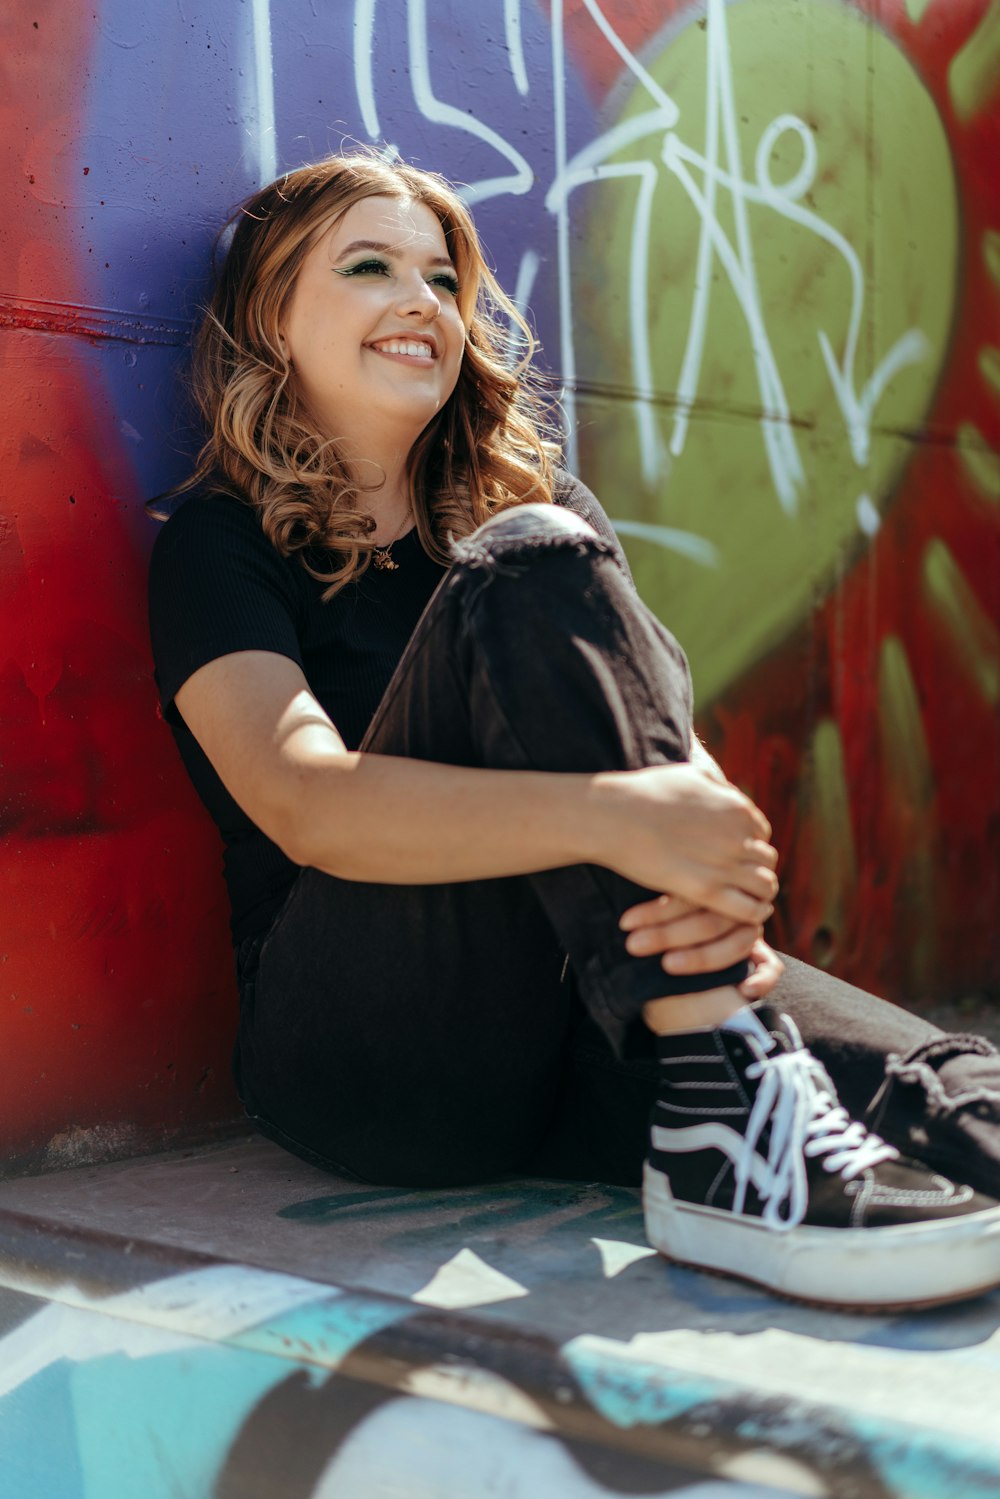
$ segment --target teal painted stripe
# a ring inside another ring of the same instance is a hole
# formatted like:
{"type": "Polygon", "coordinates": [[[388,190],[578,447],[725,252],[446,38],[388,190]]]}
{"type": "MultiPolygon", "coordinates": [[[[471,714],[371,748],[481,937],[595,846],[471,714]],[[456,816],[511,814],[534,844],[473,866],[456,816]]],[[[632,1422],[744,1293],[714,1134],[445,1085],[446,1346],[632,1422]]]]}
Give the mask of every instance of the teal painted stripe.
{"type": "Polygon", "coordinates": [[[592,1349],[574,1346],[575,1340],[563,1347],[562,1354],[587,1398],[597,1411],[615,1426],[625,1429],[640,1425],[653,1425],[672,1420],[701,1405],[719,1399],[721,1388],[732,1394],[737,1387],[722,1387],[719,1381],[706,1377],[687,1375],[653,1364],[609,1357],[592,1349]]]}
{"type": "Polygon", "coordinates": [[[996,1447],[900,1426],[889,1428],[883,1423],[854,1417],[851,1422],[852,1428],[891,1492],[912,1499],[996,1499],[1000,1491],[1000,1452],[996,1447]]]}
{"type": "Polygon", "coordinates": [[[72,1369],[71,1385],[80,1467],[84,1476],[83,1499],[162,1499],[175,1496],[210,1496],[234,1440],[264,1395],[290,1377],[288,1368],[279,1361],[204,1343],[185,1350],[173,1349],[139,1359],[118,1355],[91,1360],[72,1369]]]}
{"type": "Polygon", "coordinates": [[[608,1353],[580,1339],[567,1344],[562,1353],[592,1405],[609,1421],[623,1429],[671,1420],[707,1405],[714,1406],[713,1424],[717,1430],[730,1430],[747,1442],[809,1460],[813,1454],[820,1472],[831,1461],[830,1436],[840,1436],[845,1449],[855,1446],[881,1474],[889,1492],[907,1499],[996,1499],[1000,1492],[1000,1446],[990,1442],[986,1433],[982,1442],[896,1421],[868,1419],[844,1407],[781,1398],[772,1392],[758,1394],[741,1384],[608,1353]],[[758,1418],[752,1410],[757,1402],[762,1409],[758,1418]],[[783,1404],[779,1420],[774,1411],[783,1404]]]}
{"type": "Polygon", "coordinates": [[[354,1348],[387,1327],[409,1319],[417,1309],[410,1302],[388,1302],[360,1293],[344,1293],[296,1307],[281,1315],[237,1335],[229,1340],[232,1346],[307,1362],[324,1368],[335,1369],[354,1348]]]}
{"type": "Polygon", "coordinates": [[[61,1361],[42,1370],[26,1384],[12,1391],[0,1400],[0,1495],[36,1499],[86,1499],[83,1475],[80,1465],[74,1413],[70,1385],[72,1366],[61,1361]]]}
{"type": "Polygon", "coordinates": [[[235,1438],[266,1393],[294,1376],[285,1361],[178,1335],[158,1328],[126,1329],[127,1348],[107,1352],[103,1328],[92,1328],[96,1318],[83,1312],[62,1313],[59,1328],[45,1336],[53,1360],[0,1399],[0,1497],[10,1499],[208,1499],[235,1438]]]}

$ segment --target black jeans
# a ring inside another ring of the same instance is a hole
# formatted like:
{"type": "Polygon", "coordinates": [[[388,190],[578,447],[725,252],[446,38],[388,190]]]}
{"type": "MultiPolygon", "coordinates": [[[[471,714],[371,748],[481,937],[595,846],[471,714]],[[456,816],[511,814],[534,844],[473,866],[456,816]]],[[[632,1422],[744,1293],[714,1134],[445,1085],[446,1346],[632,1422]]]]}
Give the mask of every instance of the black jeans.
{"type": "MultiPolygon", "coordinates": [[[[264,941],[240,954],[241,1020],[235,1067],[243,1102],[265,1133],[314,1162],[371,1181],[400,1185],[457,1185],[517,1171],[637,1185],[657,1070],[640,1010],[649,998],[741,981],[746,964],[695,979],[666,976],[657,957],[631,957],[617,924],[622,910],[651,893],[605,868],[577,865],[526,876],[422,886],[355,883],[305,869],[264,941]]],[[[692,703],[686,661],[672,636],[638,598],[608,543],[569,510],[529,505],[505,513],[454,547],[454,562],[423,614],[361,746],[362,750],[464,766],[579,772],[636,768],[688,759],[692,703]]],[[[922,1020],[791,959],[772,1000],[794,1017],[811,1049],[826,1063],[853,1113],[879,1108],[885,1123],[908,1085],[886,1071],[888,1055],[909,1056],[912,1065],[942,1034],[922,1020]]],[[[974,1082],[1000,1098],[1000,1061],[985,1043],[959,1037],[957,1054],[989,1072],[974,1082]]],[[[903,1110],[905,1127],[927,1124],[930,1091],[925,1078],[903,1110]]]]}

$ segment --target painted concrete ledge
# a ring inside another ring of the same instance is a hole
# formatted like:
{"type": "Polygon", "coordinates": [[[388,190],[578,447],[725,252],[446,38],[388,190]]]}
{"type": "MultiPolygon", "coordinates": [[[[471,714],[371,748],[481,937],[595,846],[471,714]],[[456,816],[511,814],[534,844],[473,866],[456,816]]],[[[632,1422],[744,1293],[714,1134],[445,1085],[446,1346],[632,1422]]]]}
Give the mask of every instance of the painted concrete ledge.
{"type": "Polygon", "coordinates": [[[625,1493],[691,1499],[757,1499],[790,1493],[848,1499],[993,1499],[1000,1490],[1000,1295],[902,1318],[825,1314],[664,1263],[644,1246],[637,1194],[601,1186],[531,1181],[439,1192],[368,1188],[326,1175],[252,1137],[228,1145],[0,1183],[0,1494],[5,1499],[287,1499],[587,1499],[625,1493]]]}

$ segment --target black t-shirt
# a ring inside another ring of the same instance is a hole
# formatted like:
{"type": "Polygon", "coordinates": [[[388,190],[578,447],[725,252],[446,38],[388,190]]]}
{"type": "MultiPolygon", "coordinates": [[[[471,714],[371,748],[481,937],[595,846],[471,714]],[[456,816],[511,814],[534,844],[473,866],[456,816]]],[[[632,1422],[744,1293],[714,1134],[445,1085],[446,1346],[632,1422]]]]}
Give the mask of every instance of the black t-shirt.
{"type": "MultiPolygon", "coordinates": [[[[234,651],[262,650],[284,655],[299,665],[314,695],[335,724],[348,749],[357,749],[421,614],[447,570],[424,553],[415,527],[392,545],[398,571],[370,569],[324,604],[323,585],[308,575],[297,556],[282,557],[264,535],[255,510],[230,496],[200,492],[186,501],[163,526],[154,545],[150,570],[150,629],[161,706],[196,790],[221,831],[225,846],[224,867],[231,905],[234,943],[267,931],[299,870],[248,818],[225,789],[176,707],[173,697],[195,670],[234,651]]],[[[557,475],[554,500],[578,513],[612,544],[628,577],[628,566],[605,512],[589,490],[569,474],[557,475]]]]}

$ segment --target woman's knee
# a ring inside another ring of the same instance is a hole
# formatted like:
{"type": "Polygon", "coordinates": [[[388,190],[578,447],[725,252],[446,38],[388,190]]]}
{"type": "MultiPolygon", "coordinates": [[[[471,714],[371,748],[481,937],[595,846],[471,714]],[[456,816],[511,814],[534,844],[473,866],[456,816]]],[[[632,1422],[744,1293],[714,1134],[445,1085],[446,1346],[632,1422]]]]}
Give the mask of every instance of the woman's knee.
{"type": "Polygon", "coordinates": [[[462,569],[489,577],[509,574],[519,576],[533,560],[555,555],[591,558],[608,550],[608,544],[588,522],[574,512],[556,504],[530,503],[511,507],[491,517],[470,534],[452,542],[452,562],[462,569]]]}
{"type": "Polygon", "coordinates": [[[590,524],[575,512],[555,503],[527,503],[511,507],[491,517],[479,526],[469,539],[501,537],[528,540],[567,536],[598,538],[598,534],[590,524]]]}

